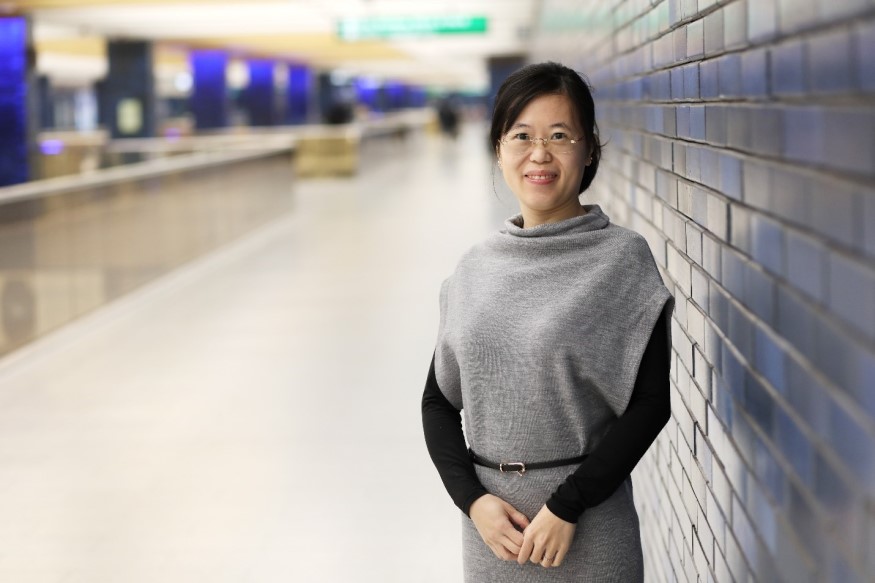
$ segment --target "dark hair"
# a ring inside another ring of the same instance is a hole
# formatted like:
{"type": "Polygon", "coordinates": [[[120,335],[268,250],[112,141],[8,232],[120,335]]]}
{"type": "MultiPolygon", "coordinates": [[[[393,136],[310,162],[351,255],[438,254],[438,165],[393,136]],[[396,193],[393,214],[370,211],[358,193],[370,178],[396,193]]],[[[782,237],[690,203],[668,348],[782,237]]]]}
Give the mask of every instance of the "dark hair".
{"type": "Polygon", "coordinates": [[[598,134],[598,128],[596,123],[594,102],[589,84],[574,70],[555,62],[545,62],[526,66],[511,74],[502,84],[497,93],[493,113],[490,134],[490,141],[494,151],[498,151],[500,141],[527,105],[537,97],[550,94],[558,94],[567,96],[577,117],[577,122],[582,125],[587,146],[591,148],[592,163],[585,168],[580,186],[579,194],[585,191],[590,185],[598,169],[602,146],[598,134]]]}

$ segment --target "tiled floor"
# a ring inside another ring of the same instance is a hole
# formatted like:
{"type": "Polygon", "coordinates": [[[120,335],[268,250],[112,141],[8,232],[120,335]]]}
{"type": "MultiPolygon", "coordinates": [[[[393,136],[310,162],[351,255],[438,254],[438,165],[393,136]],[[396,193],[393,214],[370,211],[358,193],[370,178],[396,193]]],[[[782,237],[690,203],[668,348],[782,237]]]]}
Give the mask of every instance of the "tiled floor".
{"type": "Polygon", "coordinates": [[[437,327],[439,285],[464,250],[515,211],[510,196],[493,194],[491,167],[483,135],[471,128],[457,143],[422,137],[402,145],[384,144],[381,157],[369,156],[357,178],[302,181],[296,188],[294,213],[0,362],[0,581],[12,583],[193,582],[444,582],[461,580],[459,517],[430,462],[421,435],[419,401],[437,327]]]}

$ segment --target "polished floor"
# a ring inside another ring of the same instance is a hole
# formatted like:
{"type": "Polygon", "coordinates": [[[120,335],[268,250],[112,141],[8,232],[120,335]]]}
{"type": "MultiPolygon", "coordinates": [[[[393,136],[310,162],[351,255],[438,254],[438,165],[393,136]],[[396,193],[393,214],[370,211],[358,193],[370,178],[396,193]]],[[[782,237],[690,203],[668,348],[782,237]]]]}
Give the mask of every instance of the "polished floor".
{"type": "Polygon", "coordinates": [[[435,137],[414,137],[404,144],[387,143],[368,154],[357,177],[301,180],[291,189],[295,209],[255,232],[0,360],[0,581],[12,583],[267,582],[445,582],[461,580],[459,515],[440,485],[421,438],[419,400],[437,328],[439,286],[461,253],[515,211],[510,197],[493,191],[493,172],[481,128],[471,127],[455,142],[435,137]]]}

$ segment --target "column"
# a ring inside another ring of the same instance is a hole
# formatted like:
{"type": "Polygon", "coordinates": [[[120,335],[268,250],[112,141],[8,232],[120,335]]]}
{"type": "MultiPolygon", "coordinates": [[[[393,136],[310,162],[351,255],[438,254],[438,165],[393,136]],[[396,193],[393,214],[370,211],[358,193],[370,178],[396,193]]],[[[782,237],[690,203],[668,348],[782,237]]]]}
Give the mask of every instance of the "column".
{"type": "Polygon", "coordinates": [[[29,32],[29,22],[23,17],[0,18],[0,187],[25,182],[31,179],[33,150],[32,146],[35,142],[35,109],[32,105],[33,99],[33,58],[29,32]]]}
{"type": "Polygon", "coordinates": [[[312,72],[307,66],[294,64],[288,66],[288,86],[286,94],[286,99],[285,122],[291,124],[301,124],[307,121],[309,113],[309,107],[312,90],[312,72]]]}
{"type": "Polygon", "coordinates": [[[248,60],[249,84],[245,92],[245,107],[247,111],[250,126],[271,126],[276,124],[277,120],[275,101],[275,81],[274,76],[275,62],[270,60],[248,60]]]}
{"type": "Polygon", "coordinates": [[[104,88],[108,109],[106,118],[112,138],[151,137],[155,135],[155,88],[153,66],[153,46],[151,41],[109,41],[108,46],[108,54],[109,68],[104,88]]]}
{"type": "Polygon", "coordinates": [[[194,116],[196,129],[211,129],[227,127],[228,121],[229,105],[227,91],[226,70],[228,62],[228,54],[222,51],[210,50],[199,50],[191,52],[191,58],[193,78],[193,91],[191,99],[191,110],[194,116]]]}

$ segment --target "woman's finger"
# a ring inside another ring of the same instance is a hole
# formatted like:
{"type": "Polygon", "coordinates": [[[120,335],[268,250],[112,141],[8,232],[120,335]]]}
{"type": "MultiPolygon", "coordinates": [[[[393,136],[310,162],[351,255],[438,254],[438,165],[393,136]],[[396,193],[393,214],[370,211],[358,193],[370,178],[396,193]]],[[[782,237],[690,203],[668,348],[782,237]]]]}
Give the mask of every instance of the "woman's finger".
{"type": "Polygon", "coordinates": [[[516,544],[510,537],[506,536],[502,538],[501,543],[505,548],[517,557],[521,549],[521,544],[516,544]]]}
{"type": "Polygon", "coordinates": [[[557,567],[561,565],[567,552],[568,548],[560,548],[555,557],[553,561],[553,567],[557,567]]]}
{"type": "Polygon", "coordinates": [[[554,560],[555,552],[551,551],[545,551],[542,561],[540,563],[541,566],[546,568],[554,565],[554,560]]]}

